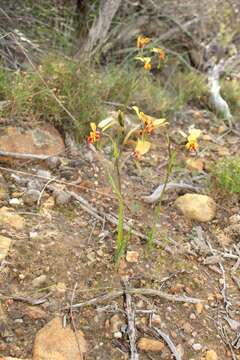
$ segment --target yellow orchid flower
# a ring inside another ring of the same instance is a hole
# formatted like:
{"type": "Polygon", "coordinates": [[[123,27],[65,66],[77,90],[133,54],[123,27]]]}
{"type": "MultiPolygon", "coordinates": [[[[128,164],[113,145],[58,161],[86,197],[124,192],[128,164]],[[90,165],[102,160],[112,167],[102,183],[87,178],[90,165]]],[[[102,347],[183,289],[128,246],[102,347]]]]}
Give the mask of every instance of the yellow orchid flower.
{"type": "Polygon", "coordinates": [[[193,129],[189,129],[189,134],[187,138],[186,148],[190,151],[194,151],[196,152],[199,147],[197,140],[201,134],[201,130],[199,129],[191,128],[193,129]]]}
{"type": "Polygon", "coordinates": [[[144,128],[143,132],[150,134],[157,128],[158,128],[166,124],[166,120],[165,118],[157,119],[148,115],[141,111],[138,110],[140,109],[136,106],[131,107],[133,108],[133,109],[136,113],[139,119],[143,122],[144,128]]]}
{"type": "Polygon", "coordinates": [[[139,161],[140,160],[142,155],[146,154],[150,149],[151,145],[151,143],[147,141],[142,138],[143,139],[138,139],[137,142],[134,153],[135,159],[136,157],[139,161]]]}
{"type": "Polygon", "coordinates": [[[141,35],[137,37],[137,48],[141,49],[145,47],[144,46],[148,44],[151,40],[149,37],[143,36],[141,35]]]}
{"type": "Polygon", "coordinates": [[[150,71],[152,67],[151,62],[151,57],[144,57],[138,56],[136,57],[135,58],[135,59],[140,61],[143,62],[144,66],[144,69],[148,71],[150,71]]]}
{"type": "Polygon", "coordinates": [[[165,59],[166,55],[164,50],[160,48],[153,48],[151,51],[158,54],[159,55],[159,59],[163,61],[165,59]]]}
{"type": "Polygon", "coordinates": [[[92,144],[99,140],[101,135],[99,131],[97,129],[96,123],[91,122],[90,125],[92,132],[91,130],[89,137],[88,135],[87,142],[90,144],[92,144]]]}

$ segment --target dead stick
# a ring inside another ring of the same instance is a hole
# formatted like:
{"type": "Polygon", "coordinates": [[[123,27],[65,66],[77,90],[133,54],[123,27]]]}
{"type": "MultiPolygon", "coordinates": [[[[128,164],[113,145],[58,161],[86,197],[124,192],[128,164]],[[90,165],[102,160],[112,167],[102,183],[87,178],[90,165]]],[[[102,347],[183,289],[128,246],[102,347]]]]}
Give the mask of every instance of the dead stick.
{"type": "Polygon", "coordinates": [[[72,293],[72,294],[70,306],[70,317],[74,332],[77,343],[80,356],[80,359],[83,360],[83,358],[81,348],[79,341],[78,334],[77,336],[77,331],[74,318],[73,314],[73,310],[72,307],[74,299],[77,286],[77,284],[76,282],[72,293]]]}
{"type": "Polygon", "coordinates": [[[127,329],[130,346],[130,353],[131,355],[130,360],[139,360],[139,355],[137,350],[136,341],[136,337],[135,318],[135,310],[132,305],[132,299],[130,294],[126,293],[125,299],[126,303],[126,311],[128,323],[128,329],[127,329]]]}
{"type": "MultiPolygon", "coordinates": [[[[185,189],[197,192],[201,191],[200,190],[200,188],[194,186],[189,184],[181,183],[175,183],[169,182],[171,183],[167,183],[165,191],[179,189],[185,189]]],[[[155,202],[159,200],[161,196],[164,189],[164,184],[160,184],[151,195],[142,197],[143,201],[150,204],[155,202]]]]}
{"type": "MultiPolygon", "coordinates": [[[[127,293],[133,295],[139,295],[154,296],[159,297],[166,300],[176,302],[190,303],[195,304],[205,301],[201,299],[184,296],[177,296],[165,293],[161,291],[153,289],[143,288],[131,288],[126,290],[124,289],[116,290],[111,292],[107,294],[101,295],[97,297],[91,299],[84,302],[72,305],[72,308],[82,308],[88,306],[92,306],[102,302],[112,300],[121,296],[122,296],[127,293]]],[[[69,309],[68,305],[65,309],[69,309]]]]}
{"type": "Polygon", "coordinates": [[[46,155],[26,153],[20,153],[4,151],[1,150],[0,152],[0,156],[5,157],[9,157],[18,159],[29,160],[46,160],[51,157],[53,156],[57,156],[59,154],[53,155],[46,155]]]}
{"type": "Polygon", "coordinates": [[[153,328],[158,335],[163,338],[163,339],[167,344],[169,348],[174,356],[176,360],[180,360],[182,359],[180,354],[179,353],[174,344],[168,335],[158,328],[155,327],[153,328]]]}

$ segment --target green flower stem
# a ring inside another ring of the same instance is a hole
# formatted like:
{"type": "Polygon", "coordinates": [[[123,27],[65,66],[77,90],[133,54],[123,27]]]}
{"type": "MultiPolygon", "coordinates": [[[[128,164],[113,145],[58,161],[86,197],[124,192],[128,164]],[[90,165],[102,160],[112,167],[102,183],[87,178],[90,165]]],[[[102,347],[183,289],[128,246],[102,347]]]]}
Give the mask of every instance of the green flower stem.
{"type": "Polygon", "coordinates": [[[149,252],[152,248],[154,239],[156,234],[157,222],[157,221],[160,216],[162,204],[162,200],[165,193],[166,188],[169,181],[169,179],[172,173],[175,162],[176,156],[176,152],[172,152],[171,147],[170,140],[169,142],[169,138],[167,135],[168,153],[168,157],[167,170],[164,181],[163,186],[162,192],[161,192],[159,200],[154,210],[153,223],[152,228],[148,237],[147,247],[149,252]]]}

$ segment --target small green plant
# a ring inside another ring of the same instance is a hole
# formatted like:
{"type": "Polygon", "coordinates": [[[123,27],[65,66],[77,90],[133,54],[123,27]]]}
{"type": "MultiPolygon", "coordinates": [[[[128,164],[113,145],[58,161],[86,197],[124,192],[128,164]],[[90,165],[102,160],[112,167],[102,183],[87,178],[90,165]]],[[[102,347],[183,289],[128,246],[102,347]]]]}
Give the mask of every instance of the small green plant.
{"type": "Polygon", "coordinates": [[[234,158],[223,160],[218,161],[216,165],[212,170],[212,174],[217,183],[220,187],[221,188],[231,193],[240,193],[240,158],[238,157],[234,157],[234,158]]]}

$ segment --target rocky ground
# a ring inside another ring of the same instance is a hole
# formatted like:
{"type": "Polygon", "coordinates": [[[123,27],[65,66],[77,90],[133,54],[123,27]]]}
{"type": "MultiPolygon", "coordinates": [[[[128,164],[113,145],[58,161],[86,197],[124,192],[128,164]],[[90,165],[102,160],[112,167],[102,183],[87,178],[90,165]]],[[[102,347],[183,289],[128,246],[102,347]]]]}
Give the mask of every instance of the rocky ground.
{"type": "MultiPolygon", "coordinates": [[[[178,359],[195,360],[240,359],[239,268],[239,241],[240,233],[239,196],[230,196],[219,190],[209,178],[209,170],[216,159],[239,153],[239,136],[234,133],[224,134],[225,129],[222,123],[209,119],[208,113],[190,110],[171,120],[168,132],[178,155],[176,166],[171,178],[174,183],[192,185],[192,191],[183,186],[166,191],[157,225],[157,243],[149,254],[144,239],[131,233],[126,252],[117,268],[113,261],[115,246],[116,228],[108,217],[117,213],[117,203],[106,178],[102,165],[95,153],[84,144],[79,150],[64,148],[64,143],[55,129],[38,126],[37,130],[2,127],[0,137],[0,149],[5,152],[51,156],[44,160],[25,158],[20,160],[10,156],[1,156],[0,179],[0,300],[0,353],[3,359],[62,360],[89,359],[110,360],[129,359],[129,324],[131,327],[131,314],[135,314],[136,341],[140,359],[166,359],[178,359]],[[184,142],[179,134],[178,129],[185,130],[193,123],[203,131],[198,157],[190,157],[184,150],[184,142]],[[133,289],[130,297],[126,295],[126,288],[133,289]],[[84,303],[90,299],[94,299],[92,304],[84,303]],[[169,335],[166,341],[162,333],[169,335]],[[169,338],[174,345],[171,350],[169,338]]],[[[123,186],[127,207],[126,219],[131,227],[145,236],[153,218],[153,205],[143,201],[142,197],[150,194],[163,180],[166,169],[166,158],[167,150],[162,137],[156,136],[154,148],[138,166],[129,161],[125,164],[123,186]]]]}

